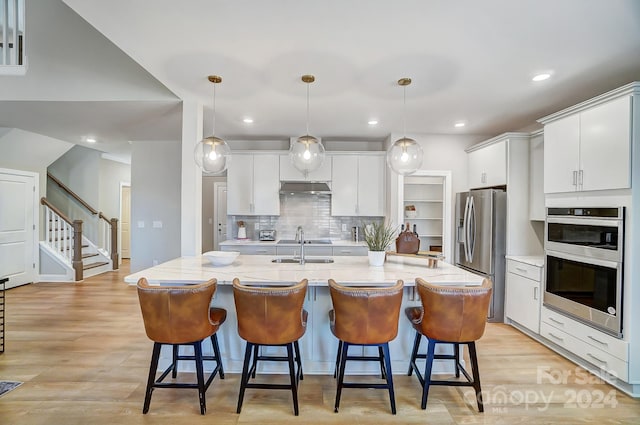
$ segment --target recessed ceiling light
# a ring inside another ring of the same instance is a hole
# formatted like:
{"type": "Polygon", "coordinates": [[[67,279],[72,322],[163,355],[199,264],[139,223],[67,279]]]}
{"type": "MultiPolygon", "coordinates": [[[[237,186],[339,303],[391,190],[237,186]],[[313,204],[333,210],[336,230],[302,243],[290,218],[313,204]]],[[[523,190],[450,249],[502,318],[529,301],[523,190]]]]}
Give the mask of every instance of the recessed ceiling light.
{"type": "Polygon", "coordinates": [[[245,118],[244,117],[243,122],[249,124],[254,122],[255,121],[251,118],[245,118]]]}
{"type": "Polygon", "coordinates": [[[94,138],[87,138],[84,140],[88,143],[96,143],[96,139],[94,138]]]}
{"type": "Polygon", "coordinates": [[[369,120],[368,123],[370,125],[376,125],[378,124],[378,120],[372,119],[373,120],[369,120]]]}
{"type": "Polygon", "coordinates": [[[532,79],[532,81],[536,82],[543,81],[549,78],[550,78],[551,74],[547,73],[536,74],[532,79]]]}
{"type": "Polygon", "coordinates": [[[467,124],[464,122],[457,122],[453,125],[457,128],[460,128],[465,126],[467,124]]]}

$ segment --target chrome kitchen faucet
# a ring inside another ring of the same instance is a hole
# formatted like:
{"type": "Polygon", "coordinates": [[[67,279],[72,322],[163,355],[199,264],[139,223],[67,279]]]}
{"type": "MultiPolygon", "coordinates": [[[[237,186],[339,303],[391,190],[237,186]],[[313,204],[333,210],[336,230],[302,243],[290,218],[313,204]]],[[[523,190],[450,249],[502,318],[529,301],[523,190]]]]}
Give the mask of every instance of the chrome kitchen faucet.
{"type": "Polygon", "coordinates": [[[304,249],[304,232],[302,228],[302,226],[298,226],[296,232],[295,241],[300,243],[300,264],[303,265],[305,264],[304,249]]]}

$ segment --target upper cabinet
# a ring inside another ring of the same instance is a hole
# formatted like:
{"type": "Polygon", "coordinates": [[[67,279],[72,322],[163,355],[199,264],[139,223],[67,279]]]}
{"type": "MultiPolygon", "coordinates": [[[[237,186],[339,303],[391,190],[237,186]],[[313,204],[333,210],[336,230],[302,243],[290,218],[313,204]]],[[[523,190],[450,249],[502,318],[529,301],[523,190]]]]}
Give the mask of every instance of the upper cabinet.
{"type": "Polygon", "coordinates": [[[264,154],[234,153],[227,172],[227,214],[232,215],[280,215],[280,198],[279,194],[280,182],[280,155],[274,154],[264,154]]]}
{"type": "Polygon", "coordinates": [[[633,83],[539,120],[544,126],[544,193],[553,193],[615,189],[631,188],[631,156],[633,117],[632,101],[640,95],[640,84],[633,83]]]}
{"type": "Polygon", "coordinates": [[[507,185],[507,169],[506,140],[497,141],[497,142],[485,145],[478,149],[468,150],[468,188],[473,189],[507,185]]]}
{"type": "Polygon", "coordinates": [[[325,158],[321,166],[317,170],[310,172],[306,175],[295,168],[291,162],[288,154],[284,155],[280,155],[279,159],[280,163],[280,180],[285,181],[330,181],[332,177],[332,164],[331,157],[325,154],[325,158]]]}
{"type": "Polygon", "coordinates": [[[332,159],[332,185],[331,216],[384,216],[384,205],[385,171],[386,167],[384,153],[368,154],[333,154],[332,159]]]}
{"type": "Polygon", "coordinates": [[[529,220],[545,221],[546,215],[544,193],[544,133],[542,131],[532,134],[529,146],[529,220]]]}

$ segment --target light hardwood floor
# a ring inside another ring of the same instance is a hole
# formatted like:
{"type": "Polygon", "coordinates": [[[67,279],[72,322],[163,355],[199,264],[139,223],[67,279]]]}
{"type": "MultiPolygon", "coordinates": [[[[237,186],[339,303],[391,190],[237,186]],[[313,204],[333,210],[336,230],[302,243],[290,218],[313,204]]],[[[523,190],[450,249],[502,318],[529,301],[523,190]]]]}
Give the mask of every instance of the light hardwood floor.
{"type": "Polygon", "coordinates": [[[589,375],[581,369],[507,325],[489,324],[485,335],[478,344],[481,379],[485,398],[485,413],[478,413],[470,388],[432,387],[426,411],[419,409],[420,388],[415,377],[394,374],[398,412],[395,416],[390,413],[387,392],[380,390],[344,389],[340,413],[334,413],[335,381],[329,376],[306,376],[300,387],[300,417],[293,416],[290,393],[285,391],[248,390],[241,415],[235,413],[239,381],[239,375],[229,373],[224,381],[216,379],[207,393],[208,408],[205,416],[200,416],[196,390],[158,389],[154,393],[149,414],[143,415],[141,411],[152,343],[145,336],[135,288],[122,283],[129,267],[126,262],[121,270],[88,279],[80,284],[39,283],[7,290],[6,352],[0,356],[0,380],[17,380],[25,383],[0,398],[0,425],[107,424],[302,424],[404,424],[417,423],[440,424],[585,424],[640,424],[640,402],[589,375]]]}

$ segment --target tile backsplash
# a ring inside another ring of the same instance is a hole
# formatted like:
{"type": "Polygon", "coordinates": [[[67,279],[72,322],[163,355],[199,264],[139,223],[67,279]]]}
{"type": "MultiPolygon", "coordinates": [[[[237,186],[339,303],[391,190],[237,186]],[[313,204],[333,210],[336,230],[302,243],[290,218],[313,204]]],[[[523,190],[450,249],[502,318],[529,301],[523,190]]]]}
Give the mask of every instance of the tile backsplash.
{"type": "Polygon", "coordinates": [[[238,221],[244,221],[246,228],[247,238],[257,241],[260,229],[265,230],[276,229],[276,239],[294,239],[297,227],[302,226],[306,239],[318,239],[347,240],[351,238],[351,227],[356,226],[363,227],[367,224],[373,222],[382,222],[384,217],[349,217],[331,216],[331,196],[304,194],[291,195],[285,194],[280,196],[280,216],[228,216],[228,239],[236,239],[238,232],[238,221]],[[343,224],[347,231],[342,231],[343,224]]]}

